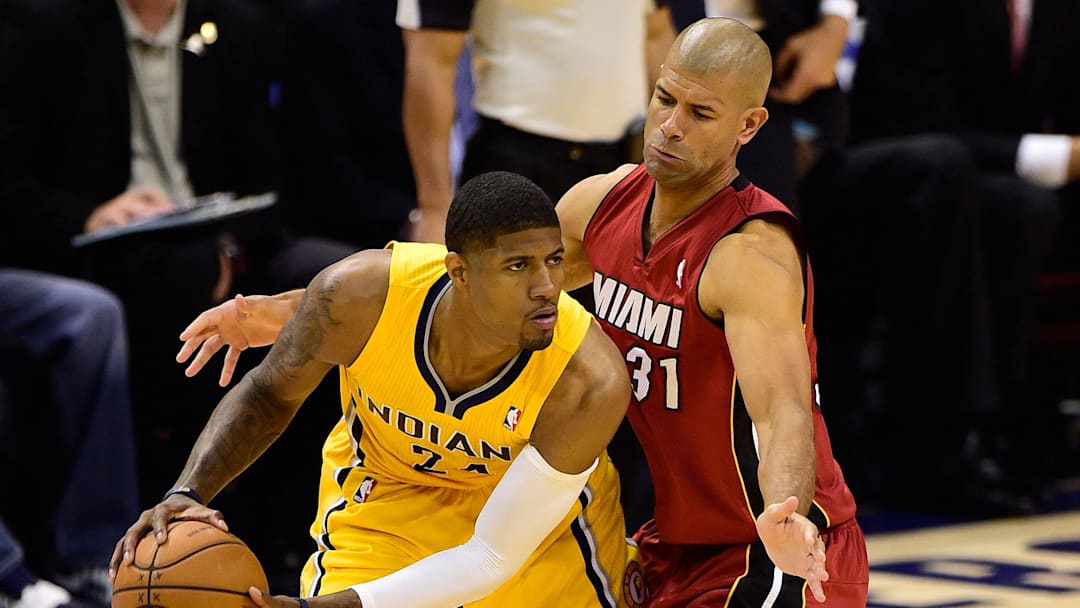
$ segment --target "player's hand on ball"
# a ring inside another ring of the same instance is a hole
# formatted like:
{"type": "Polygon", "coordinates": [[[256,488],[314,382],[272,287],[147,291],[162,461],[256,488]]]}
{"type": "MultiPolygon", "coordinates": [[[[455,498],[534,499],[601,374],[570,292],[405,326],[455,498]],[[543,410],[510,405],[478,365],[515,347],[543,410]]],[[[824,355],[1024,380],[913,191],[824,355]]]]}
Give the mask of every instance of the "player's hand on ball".
{"type": "Polygon", "coordinates": [[[765,510],[757,519],[756,528],[770,558],[776,566],[786,573],[805,579],[817,602],[824,602],[825,595],[821,584],[829,579],[825,566],[825,547],[815,524],[797,512],[798,499],[792,495],[783,502],[768,505],[765,510]]]}
{"type": "Polygon", "coordinates": [[[248,593],[251,588],[265,589],[269,587],[265,573],[257,557],[242,539],[212,524],[202,521],[179,520],[169,523],[167,541],[161,544],[153,533],[143,536],[135,547],[133,561],[129,564],[122,564],[114,571],[111,608],[147,608],[151,606],[166,608],[254,608],[248,593]]]}
{"type": "Polygon", "coordinates": [[[168,533],[167,527],[170,522],[180,520],[203,521],[228,532],[228,527],[220,511],[207,507],[186,496],[177,494],[171,496],[152,508],[144,511],[118,542],[111,557],[109,567],[110,577],[114,578],[119,566],[131,564],[138,541],[152,531],[159,545],[166,541],[168,533]]]}

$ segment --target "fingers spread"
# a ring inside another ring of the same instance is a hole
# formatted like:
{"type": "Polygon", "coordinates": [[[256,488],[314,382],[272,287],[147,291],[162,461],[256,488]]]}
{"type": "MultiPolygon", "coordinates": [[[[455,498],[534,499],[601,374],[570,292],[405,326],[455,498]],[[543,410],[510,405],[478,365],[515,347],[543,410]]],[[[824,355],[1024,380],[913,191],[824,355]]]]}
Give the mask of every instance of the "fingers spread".
{"type": "Polygon", "coordinates": [[[190,340],[194,338],[202,338],[218,331],[218,325],[220,320],[219,313],[215,308],[201,313],[182,331],[179,338],[182,340],[190,340]]]}
{"type": "Polygon", "coordinates": [[[155,535],[156,540],[159,545],[165,543],[167,539],[167,525],[169,521],[169,514],[166,510],[158,508],[154,510],[151,519],[152,528],[155,535]]]}
{"type": "Polygon", "coordinates": [[[199,372],[216,352],[224,345],[224,340],[218,333],[204,342],[196,355],[194,359],[185,372],[188,377],[193,376],[199,372]]]}
{"type": "Polygon", "coordinates": [[[770,512],[770,518],[777,523],[781,523],[791,515],[796,512],[799,502],[797,497],[790,496],[783,502],[779,503],[775,503],[769,506],[766,511],[770,512]]]}
{"type": "Polygon", "coordinates": [[[230,345],[225,357],[219,381],[219,385],[223,387],[227,386],[232,379],[241,351],[230,345]]]}
{"type": "Polygon", "coordinates": [[[180,338],[185,341],[176,357],[177,363],[182,363],[188,359],[203,342],[204,338],[200,335],[195,337],[189,336],[180,338]]]}
{"type": "Polygon", "coordinates": [[[820,603],[824,603],[826,597],[821,585],[821,581],[808,581],[809,586],[814,597],[816,601],[820,603]]]}
{"type": "Polygon", "coordinates": [[[124,554],[124,547],[125,539],[121,538],[116,544],[113,552],[110,558],[109,565],[109,574],[110,580],[115,580],[116,574],[124,554]]]}
{"type": "Polygon", "coordinates": [[[264,608],[270,605],[266,601],[262,591],[255,587],[250,587],[248,591],[250,596],[255,604],[261,608],[264,608]]]}
{"type": "Polygon", "coordinates": [[[214,512],[210,515],[209,522],[226,532],[230,531],[229,530],[228,526],[224,519],[223,515],[221,511],[212,511],[214,512]]]}

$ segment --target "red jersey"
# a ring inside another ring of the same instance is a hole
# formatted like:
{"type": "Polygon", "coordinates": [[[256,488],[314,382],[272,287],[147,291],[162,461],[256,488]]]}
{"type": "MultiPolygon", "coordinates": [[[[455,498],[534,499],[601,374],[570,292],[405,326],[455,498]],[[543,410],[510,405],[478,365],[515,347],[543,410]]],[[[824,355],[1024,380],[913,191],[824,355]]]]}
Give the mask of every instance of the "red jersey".
{"type": "MultiPolygon", "coordinates": [[[[655,183],[642,164],[615,185],[598,207],[585,233],[584,245],[593,267],[596,317],[626,358],[634,390],[628,416],[647,456],[655,491],[655,520],[660,537],[664,542],[690,544],[732,544],[756,541],[755,518],[765,509],[757,475],[756,433],[744,403],[722,327],[701,310],[698,297],[699,279],[714,245],[752,218],[788,225],[799,235],[797,220],[781,202],[741,177],[658,238],[646,256],[643,252],[643,222],[649,213],[655,183]]],[[[821,530],[854,518],[855,504],[833,454],[818,404],[806,404],[813,409],[817,480],[810,518],[821,530]]],[[[806,260],[805,334],[816,396],[816,340],[813,330],[813,280],[806,260]]]]}

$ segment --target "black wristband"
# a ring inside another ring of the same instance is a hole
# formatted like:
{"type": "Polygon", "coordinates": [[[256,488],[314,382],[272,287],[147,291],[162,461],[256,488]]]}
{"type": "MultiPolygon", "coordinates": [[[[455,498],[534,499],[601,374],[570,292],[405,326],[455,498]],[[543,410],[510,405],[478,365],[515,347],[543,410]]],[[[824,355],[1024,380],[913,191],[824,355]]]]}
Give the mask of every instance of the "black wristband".
{"type": "Polygon", "coordinates": [[[162,499],[163,502],[173,495],[184,495],[201,504],[205,504],[202,498],[195,490],[187,486],[182,486],[180,487],[174,488],[165,493],[164,497],[162,499]]]}
{"type": "Polygon", "coordinates": [[[296,599],[300,606],[300,608],[310,608],[307,601],[303,598],[299,597],[294,598],[296,599]]]}

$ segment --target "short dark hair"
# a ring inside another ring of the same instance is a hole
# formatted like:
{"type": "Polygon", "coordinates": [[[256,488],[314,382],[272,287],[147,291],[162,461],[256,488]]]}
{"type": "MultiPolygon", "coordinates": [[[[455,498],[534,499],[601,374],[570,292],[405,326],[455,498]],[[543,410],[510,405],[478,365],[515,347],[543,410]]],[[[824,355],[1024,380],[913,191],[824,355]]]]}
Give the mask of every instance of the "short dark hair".
{"type": "Polygon", "coordinates": [[[552,202],[542,189],[526,177],[506,171],[494,171],[481,174],[469,180],[458,189],[449,207],[446,224],[445,239],[448,250],[463,254],[470,250],[481,250],[493,246],[496,238],[502,235],[535,228],[558,227],[559,221],[552,202]]]}

